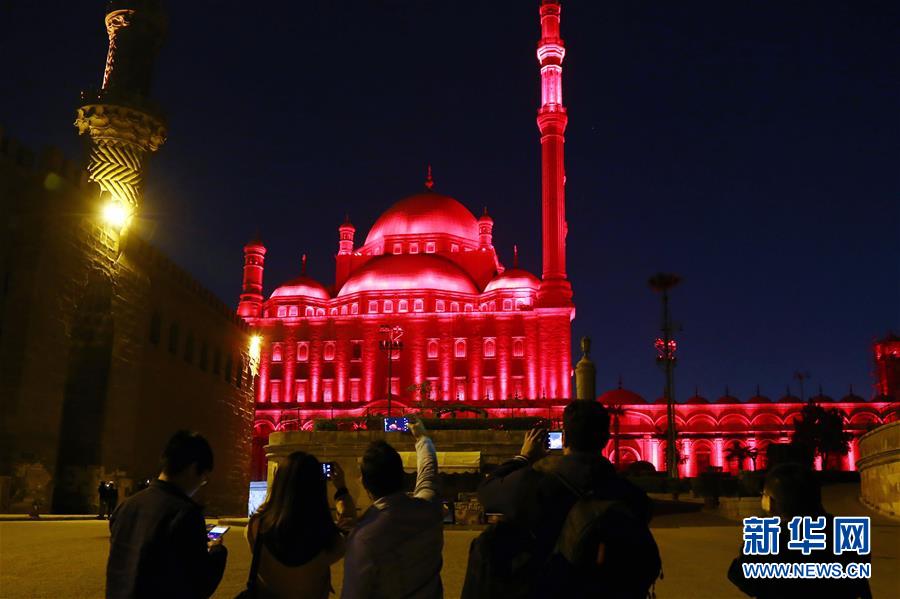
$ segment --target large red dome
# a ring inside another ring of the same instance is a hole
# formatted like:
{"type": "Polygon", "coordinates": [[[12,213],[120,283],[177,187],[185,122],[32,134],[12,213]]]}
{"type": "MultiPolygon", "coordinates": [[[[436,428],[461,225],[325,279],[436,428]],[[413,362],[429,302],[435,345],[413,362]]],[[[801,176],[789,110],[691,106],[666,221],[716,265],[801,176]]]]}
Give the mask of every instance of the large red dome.
{"type": "Polygon", "coordinates": [[[540,281],[536,276],[529,272],[518,268],[511,268],[496,276],[489,282],[485,288],[484,292],[487,293],[498,290],[511,290],[528,289],[536,291],[540,286],[540,281]]]}
{"type": "Polygon", "coordinates": [[[372,227],[366,239],[365,245],[382,240],[386,237],[398,235],[452,235],[478,243],[478,223],[471,211],[458,201],[451,197],[432,192],[423,192],[400,200],[383,213],[372,227]]]}
{"type": "Polygon", "coordinates": [[[460,293],[477,294],[478,290],[470,276],[451,260],[432,254],[405,254],[403,255],[384,255],[372,259],[348,278],[338,294],[339,297],[359,292],[376,291],[412,290],[425,291],[447,291],[460,293]]]}
{"type": "Polygon", "coordinates": [[[320,283],[311,278],[304,276],[300,276],[279,286],[270,296],[272,298],[283,297],[308,297],[323,300],[329,300],[330,296],[326,288],[320,283]]]}

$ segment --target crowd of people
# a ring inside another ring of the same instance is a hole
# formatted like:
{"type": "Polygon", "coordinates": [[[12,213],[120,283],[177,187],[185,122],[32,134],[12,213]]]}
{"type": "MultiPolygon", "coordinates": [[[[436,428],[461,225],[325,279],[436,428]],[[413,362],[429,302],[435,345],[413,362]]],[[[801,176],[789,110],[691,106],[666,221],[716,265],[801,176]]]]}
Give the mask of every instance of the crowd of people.
{"type": "MultiPolygon", "coordinates": [[[[653,503],[642,490],[618,474],[601,452],[609,440],[609,412],[599,403],[574,401],[563,411],[563,455],[548,460],[547,430],[537,429],[527,432],[520,452],[484,478],[477,492],[486,511],[503,515],[471,543],[462,595],[464,599],[553,597],[616,597],[641,599],[652,595],[663,565],[649,525],[653,503]]],[[[253,554],[242,598],[326,598],[332,593],[331,566],[343,558],[342,598],[427,599],[444,597],[442,581],[443,519],[435,448],[421,420],[411,420],[409,430],[416,442],[416,481],[413,491],[405,492],[402,456],[386,441],[371,442],[362,457],[358,474],[372,504],[360,517],[346,483],[346,475],[338,463],[322,464],[312,453],[294,452],[279,466],[267,500],[249,520],[245,538],[253,554]],[[333,493],[334,513],[329,505],[328,492],[333,493]]],[[[159,478],[117,506],[110,519],[111,540],[106,589],[107,598],[205,598],[212,595],[222,579],[228,554],[221,537],[208,534],[201,506],[191,498],[208,481],[213,469],[213,453],[207,440],[195,432],[176,432],[163,451],[159,478]]],[[[764,509],[784,516],[824,514],[815,479],[790,467],[770,473],[763,499],[764,509]]],[[[868,584],[810,586],[794,580],[790,585],[744,579],[738,557],[727,576],[741,590],[753,597],[790,597],[811,589],[817,597],[867,597],[868,584]]]]}

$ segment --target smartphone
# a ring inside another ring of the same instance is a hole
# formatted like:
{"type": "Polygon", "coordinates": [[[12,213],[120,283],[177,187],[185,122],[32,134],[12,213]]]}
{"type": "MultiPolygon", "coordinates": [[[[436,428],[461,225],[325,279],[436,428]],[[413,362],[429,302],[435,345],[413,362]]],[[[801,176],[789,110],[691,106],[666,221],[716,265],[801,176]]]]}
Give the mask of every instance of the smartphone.
{"type": "Polygon", "coordinates": [[[547,437],[547,448],[552,451],[555,450],[563,450],[562,435],[562,431],[549,431],[547,437]]]}
{"type": "Polygon", "coordinates": [[[331,480],[333,476],[333,462],[324,462],[321,464],[322,468],[323,474],[327,480],[331,480]]]}
{"type": "Polygon", "coordinates": [[[455,519],[454,506],[450,501],[442,500],[443,523],[448,524],[455,524],[455,519]]]}
{"type": "Polygon", "coordinates": [[[229,526],[214,526],[207,531],[208,540],[213,541],[219,540],[229,529],[229,526]]]}
{"type": "Polygon", "coordinates": [[[395,418],[384,418],[384,432],[408,432],[409,420],[405,417],[397,417],[395,418]]]}

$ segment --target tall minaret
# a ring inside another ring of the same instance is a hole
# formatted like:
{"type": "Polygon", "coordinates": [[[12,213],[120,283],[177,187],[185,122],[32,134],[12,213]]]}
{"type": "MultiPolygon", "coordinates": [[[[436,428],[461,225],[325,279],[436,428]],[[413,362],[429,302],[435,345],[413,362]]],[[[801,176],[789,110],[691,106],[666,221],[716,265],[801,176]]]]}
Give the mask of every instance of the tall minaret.
{"type": "Polygon", "coordinates": [[[556,0],[543,0],[540,7],[541,35],[537,51],[541,75],[541,106],[538,112],[537,122],[541,137],[542,161],[542,221],[543,255],[542,281],[538,294],[538,305],[545,307],[556,307],[571,306],[572,290],[566,274],[566,244],[567,225],[565,213],[564,135],[567,123],[567,116],[562,97],[562,64],[565,54],[565,47],[560,35],[560,3],[556,0]]]}
{"type": "Polygon", "coordinates": [[[103,199],[117,205],[122,213],[133,215],[140,204],[145,155],[156,150],[165,142],[166,132],[164,122],[149,99],[154,63],[166,29],[166,20],[159,0],[112,0],[107,3],[105,24],[109,40],[109,47],[100,91],[82,93],[83,105],[78,109],[75,124],[81,134],[88,134],[90,144],[88,170],[90,179],[99,185],[103,199]]]}

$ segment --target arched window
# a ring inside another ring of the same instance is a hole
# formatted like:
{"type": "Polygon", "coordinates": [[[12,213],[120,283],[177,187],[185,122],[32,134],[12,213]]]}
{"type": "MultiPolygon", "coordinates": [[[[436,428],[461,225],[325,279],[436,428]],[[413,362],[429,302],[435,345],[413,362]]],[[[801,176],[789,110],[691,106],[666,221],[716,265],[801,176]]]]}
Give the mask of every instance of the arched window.
{"type": "Polygon", "coordinates": [[[455,340],[454,347],[455,358],[466,358],[466,340],[461,338],[455,340]]]}
{"type": "Polygon", "coordinates": [[[279,318],[283,318],[287,316],[287,307],[282,305],[277,307],[277,317],[279,318]]]}
{"type": "Polygon", "coordinates": [[[340,314],[343,315],[347,315],[348,313],[348,308],[346,304],[345,304],[341,306],[340,310],[340,314]]]}
{"type": "Polygon", "coordinates": [[[368,303],[368,313],[377,313],[378,311],[378,302],[375,300],[370,300],[368,303]]]}
{"type": "Polygon", "coordinates": [[[443,300],[436,300],[435,305],[435,311],[438,312],[444,312],[445,310],[445,301],[443,300]]]}
{"type": "Polygon", "coordinates": [[[200,353],[199,366],[201,370],[206,371],[208,367],[208,356],[209,352],[208,345],[206,341],[202,341],[201,344],[200,353]]]}
{"type": "Polygon", "coordinates": [[[281,362],[283,358],[282,346],[281,343],[274,343],[272,347],[272,362],[281,362]]]}
{"type": "Polygon", "coordinates": [[[418,242],[410,242],[409,247],[409,253],[411,254],[415,254],[419,253],[419,246],[418,242]]]}
{"type": "Polygon", "coordinates": [[[193,363],[194,355],[194,337],[192,332],[188,332],[185,345],[184,360],[189,363],[193,363]]]}
{"type": "Polygon", "coordinates": [[[307,379],[297,379],[295,382],[295,393],[296,401],[301,403],[307,401],[308,389],[308,383],[307,379]]]}
{"type": "Polygon", "coordinates": [[[439,351],[439,344],[437,339],[429,339],[427,342],[427,359],[437,359],[439,351]]]}
{"type": "Polygon", "coordinates": [[[326,341],[324,344],[323,356],[324,360],[329,361],[334,360],[335,354],[335,341],[326,341]]]}
{"type": "Polygon", "coordinates": [[[502,307],[503,311],[510,311],[514,308],[513,307],[512,299],[503,299],[502,303],[502,307]]]}
{"type": "Polygon", "coordinates": [[[408,300],[404,299],[402,299],[398,301],[398,312],[399,312],[403,313],[408,312],[408,300]]]}
{"type": "Polygon", "coordinates": [[[316,316],[325,316],[325,309],[321,307],[320,307],[316,309],[316,316]]]}
{"type": "Polygon", "coordinates": [[[308,361],[309,357],[309,343],[305,341],[297,342],[297,349],[296,360],[299,362],[304,362],[308,361]]]}
{"type": "Polygon", "coordinates": [[[358,314],[359,310],[359,304],[355,302],[351,304],[350,309],[350,315],[354,315],[358,314]]]}
{"type": "Polygon", "coordinates": [[[150,342],[154,345],[158,345],[161,337],[161,327],[162,321],[160,313],[155,311],[151,316],[149,336],[150,342]]]}
{"type": "Polygon", "coordinates": [[[485,338],[484,343],[484,356],[487,358],[491,358],[495,357],[496,347],[496,343],[494,338],[485,338]]]}
{"type": "Polygon", "coordinates": [[[290,307],[289,305],[288,316],[291,317],[297,317],[298,315],[298,306],[296,305],[291,305],[290,307]]]}
{"type": "Polygon", "coordinates": [[[337,316],[338,314],[338,309],[337,307],[334,307],[330,308],[330,315],[333,316],[337,316]]]}
{"type": "Polygon", "coordinates": [[[388,313],[394,312],[393,311],[393,301],[391,300],[384,300],[383,305],[383,312],[388,313]]]}
{"type": "Polygon", "coordinates": [[[424,311],[424,300],[422,299],[415,299],[414,302],[414,311],[416,312],[420,312],[424,311]]]}
{"type": "Polygon", "coordinates": [[[450,312],[459,312],[459,303],[457,302],[451,302],[450,305],[450,312]]]}
{"type": "Polygon", "coordinates": [[[176,354],[178,349],[179,343],[179,338],[180,334],[178,322],[171,323],[169,328],[168,345],[168,349],[171,354],[176,354]]]}
{"type": "Polygon", "coordinates": [[[425,252],[428,253],[435,253],[436,249],[436,245],[434,241],[428,241],[430,242],[426,242],[425,248],[425,252]]]}
{"type": "Polygon", "coordinates": [[[519,337],[513,339],[513,357],[524,357],[524,339],[519,337]]]}
{"type": "Polygon", "coordinates": [[[473,304],[469,303],[466,303],[465,306],[465,312],[472,312],[474,311],[474,307],[473,304]]]}
{"type": "Polygon", "coordinates": [[[313,317],[315,314],[314,308],[311,306],[306,306],[305,311],[305,316],[308,317],[313,317]]]}

